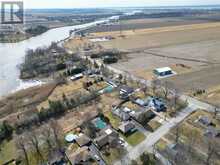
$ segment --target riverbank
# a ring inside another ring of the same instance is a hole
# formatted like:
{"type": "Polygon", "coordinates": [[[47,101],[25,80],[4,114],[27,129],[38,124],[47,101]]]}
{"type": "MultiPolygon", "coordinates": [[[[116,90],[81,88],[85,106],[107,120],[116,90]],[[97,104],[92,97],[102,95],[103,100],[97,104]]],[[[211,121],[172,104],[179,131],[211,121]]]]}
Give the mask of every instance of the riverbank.
{"type": "Polygon", "coordinates": [[[65,24],[67,25],[54,26],[48,27],[48,29],[40,33],[34,35],[34,34],[32,35],[28,33],[24,33],[8,34],[9,35],[2,37],[1,35],[0,38],[0,45],[1,43],[4,44],[17,43],[33,38],[31,37],[36,37],[45,33],[49,31],[50,30],[54,29],[59,28],[70,26],[76,26],[81,24],[65,24]]]}

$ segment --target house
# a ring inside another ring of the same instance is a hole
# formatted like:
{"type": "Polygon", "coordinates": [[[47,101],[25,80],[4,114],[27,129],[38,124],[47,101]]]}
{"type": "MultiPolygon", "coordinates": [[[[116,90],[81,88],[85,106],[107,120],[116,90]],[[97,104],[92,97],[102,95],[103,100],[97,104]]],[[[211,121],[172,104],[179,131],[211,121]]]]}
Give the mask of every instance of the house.
{"type": "Polygon", "coordinates": [[[119,109],[114,109],[112,112],[113,114],[119,117],[122,121],[126,121],[130,119],[130,115],[122,110],[118,108],[119,109]]]}
{"type": "Polygon", "coordinates": [[[58,151],[54,151],[49,157],[49,161],[48,164],[51,165],[56,165],[65,164],[66,163],[64,154],[58,151]]]}
{"type": "Polygon", "coordinates": [[[90,145],[91,141],[91,139],[84,134],[81,135],[77,138],[75,140],[77,144],[81,147],[85,146],[90,145]]]}
{"type": "Polygon", "coordinates": [[[212,122],[208,116],[199,116],[198,121],[199,123],[205,126],[208,126],[212,124],[212,122]]]}
{"type": "Polygon", "coordinates": [[[135,130],[135,126],[132,122],[128,121],[129,122],[124,122],[119,126],[119,130],[124,134],[126,134],[130,132],[133,132],[135,130]]]}
{"type": "Polygon", "coordinates": [[[120,95],[125,95],[123,94],[128,95],[129,95],[133,93],[134,91],[134,89],[128,86],[124,85],[120,87],[120,95]]]}
{"type": "Polygon", "coordinates": [[[153,112],[149,109],[144,109],[140,111],[135,113],[133,117],[139,122],[144,124],[144,123],[149,121],[155,117],[157,115],[153,114],[155,113],[153,112]]]}
{"type": "Polygon", "coordinates": [[[220,130],[217,129],[213,127],[208,127],[208,129],[204,131],[204,134],[202,135],[209,137],[220,137],[220,130]]]}
{"type": "Polygon", "coordinates": [[[158,112],[162,112],[166,111],[167,108],[165,104],[161,99],[157,98],[151,98],[148,104],[150,108],[151,107],[154,111],[155,110],[158,112]]]}
{"type": "Polygon", "coordinates": [[[135,100],[133,100],[133,104],[134,103],[142,107],[144,107],[148,106],[150,102],[152,99],[151,97],[147,97],[149,98],[141,99],[139,98],[135,100]]]}
{"type": "Polygon", "coordinates": [[[104,146],[108,144],[110,144],[114,142],[117,142],[118,141],[118,137],[119,137],[117,132],[112,129],[111,127],[108,127],[106,128],[101,131],[100,130],[99,136],[94,140],[95,144],[99,147],[97,148],[102,148],[104,146]]]}
{"type": "Polygon", "coordinates": [[[155,75],[163,77],[164,76],[168,76],[173,74],[173,73],[172,69],[168,67],[163,67],[165,68],[158,68],[153,71],[155,75]]]}
{"type": "Polygon", "coordinates": [[[121,110],[126,113],[130,113],[132,110],[130,108],[126,107],[125,107],[121,110]]]}
{"type": "Polygon", "coordinates": [[[81,72],[80,74],[76,74],[76,75],[70,77],[70,80],[74,81],[79,79],[83,78],[83,74],[81,72]]]}
{"type": "Polygon", "coordinates": [[[91,164],[90,160],[92,160],[92,155],[91,155],[88,147],[84,146],[84,147],[77,149],[77,151],[71,154],[66,153],[68,154],[66,154],[69,161],[72,165],[87,165],[91,164]]]}
{"type": "Polygon", "coordinates": [[[106,83],[110,85],[111,86],[115,87],[115,88],[119,85],[112,80],[110,79],[105,79],[106,83]]]}

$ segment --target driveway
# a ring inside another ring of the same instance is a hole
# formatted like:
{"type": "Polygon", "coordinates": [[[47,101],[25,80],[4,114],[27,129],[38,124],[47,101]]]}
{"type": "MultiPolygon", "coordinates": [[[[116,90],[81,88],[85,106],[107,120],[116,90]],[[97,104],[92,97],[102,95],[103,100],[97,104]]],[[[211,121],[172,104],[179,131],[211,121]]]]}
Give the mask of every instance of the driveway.
{"type": "MultiPolygon", "coordinates": [[[[194,106],[189,106],[186,108],[181,112],[179,114],[176,118],[172,118],[171,120],[167,122],[159,128],[154,132],[148,135],[146,139],[142,142],[136,146],[131,149],[127,155],[125,155],[125,157],[131,159],[129,160],[134,160],[138,158],[140,155],[146,151],[148,151],[152,150],[152,146],[158,142],[160,138],[161,138],[166,135],[169,131],[179,123],[182,121],[194,111],[198,108],[194,106]]],[[[121,161],[118,161],[114,164],[117,165],[121,165],[121,161]]]]}

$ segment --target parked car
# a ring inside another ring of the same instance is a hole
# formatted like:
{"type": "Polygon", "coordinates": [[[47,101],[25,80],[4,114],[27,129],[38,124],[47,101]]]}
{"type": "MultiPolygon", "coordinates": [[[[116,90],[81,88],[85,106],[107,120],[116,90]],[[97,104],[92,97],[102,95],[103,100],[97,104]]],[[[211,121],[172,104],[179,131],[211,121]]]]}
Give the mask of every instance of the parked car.
{"type": "Polygon", "coordinates": [[[94,155],[94,158],[98,161],[100,161],[101,160],[99,156],[98,155],[94,155]]]}

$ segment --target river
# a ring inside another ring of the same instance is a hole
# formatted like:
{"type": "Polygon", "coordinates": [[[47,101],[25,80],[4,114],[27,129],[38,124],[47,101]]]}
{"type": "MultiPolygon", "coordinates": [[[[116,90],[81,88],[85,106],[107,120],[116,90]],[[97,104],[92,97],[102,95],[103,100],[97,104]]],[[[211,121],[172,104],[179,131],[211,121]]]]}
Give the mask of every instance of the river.
{"type": "Polygon", "coordinates": [[[19,64],[21,64],[25,56],[25,53],[27,49],[35,49],[38,47],[48,46],[53,42],[57,42],[69,37],[69,31],[75,29],[80,29],[92,26],[94,26],[98,23],[102,23],[107,21],[110,19],[106,19],[104,20],[96,21],[94,22],[81,25],[62,27],[60,28],[52,29],[38,36],[16,43],[0,43],[0,96],[3,96],[8,94],[14,91],[39,84],[42,82],[38,81],[31,81],[25,82],[20,80],[19,77],[19,67],[18,69],[19,64]]]}

